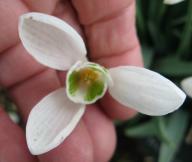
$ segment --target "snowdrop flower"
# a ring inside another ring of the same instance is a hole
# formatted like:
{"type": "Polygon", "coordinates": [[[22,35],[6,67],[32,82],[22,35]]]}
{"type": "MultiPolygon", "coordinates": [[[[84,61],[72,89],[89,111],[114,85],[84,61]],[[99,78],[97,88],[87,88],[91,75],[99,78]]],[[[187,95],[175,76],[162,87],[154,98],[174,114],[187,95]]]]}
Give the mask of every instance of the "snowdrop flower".
{"type": "Polygon", "coordinates": [[[179,3],[185,0],[164,0],[164,2],[162,3],[169,5],[171,5],[179,3]]]}
{"type": "Polygon", "coordinates": [[[185,91],[188,96],[192,98],[192,77],[190,77],[183,79],[181,82],[181,86],[184,91],[185,91]]]}
{"type": "Polygon", "coordinates": [[[63,142],[66,138],[73,130],[83,115],[85,111],[86,104],[91,104],[102,98],[108,88],[110,95],[120,103],[126,106],[148,115],[163,115],[171,112],[179,108],[185,99],[185,94],[175,85],[170,81],[159,74],[141,67],[127,66],[121,66],[107,69],[98,64],[86,61],[86,48],[82,38],[74,29],[65,22],[55,17],[39,13],[29,13],[21,16],[19,24],[19,35],[25,49],[38,61],[42,64],[57,70],[68,70],[66,81],[66,88],[61,88],[44,97],[31,111],[27,122],[26,131],[27,144],[32,154],[36,155],[44,153],[54,148],[63,142]]]}

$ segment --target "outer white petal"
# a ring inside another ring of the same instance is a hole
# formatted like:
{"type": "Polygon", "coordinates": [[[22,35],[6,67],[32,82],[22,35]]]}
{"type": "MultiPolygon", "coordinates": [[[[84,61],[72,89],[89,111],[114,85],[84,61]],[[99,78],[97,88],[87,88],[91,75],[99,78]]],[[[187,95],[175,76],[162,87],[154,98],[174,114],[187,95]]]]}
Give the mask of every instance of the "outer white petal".
{"type": "Polygon", "coordinates": [[[22,42],[27,51],[38,61],[43,64],[49,67],[59,70],[65,70],[70,68],[76,61],[81,60],[85,60],[86,52],[86,48],[82,38],[72,27],[62,20],[52,16],[40,13],[28,13],[20,16],[19,27],[19,35],[22,42]]]}
{"type": "Polygon", "coordinates": [[[182,80],[181,85],[182,89],[185,91],[188,96],[192,97],[192,77],[187,77],[189,78],[184,78],[186,79],[182,80]]]}
{"type": "Polygon", "coordinates": [[[53,92],[41,100],[32,110],[29,116],[26,128],[26,134],[27,142],[30,152],[34,155],[38,155],[47,152],[52,149],[56,147],[64,141],[64,140],[73,130],[84,113],[85,107],[85,105],[77,104],[70,101],[68,98],[67,98],[64,87],[53,92]]]}
{"type": "Polygon", "coordinates": [[[171,112],[177,109],[181,106],[185,99],[186,95],[174,84],[169,80],[157,73],[143,68],[130,66],[123,66],[109,69],[109,71],[114,83],[114,87],[109,87],[109,92],[113,98],[122,104],[129,107],[133,108],[142,113],[149,115],[163,115],[171,112]]]}
{"type": "Polygon", "coordinates": [[[168,4],[171,5],[182,2],[183,1],[185,0],[164,0],[164,4],[168,4]]]}

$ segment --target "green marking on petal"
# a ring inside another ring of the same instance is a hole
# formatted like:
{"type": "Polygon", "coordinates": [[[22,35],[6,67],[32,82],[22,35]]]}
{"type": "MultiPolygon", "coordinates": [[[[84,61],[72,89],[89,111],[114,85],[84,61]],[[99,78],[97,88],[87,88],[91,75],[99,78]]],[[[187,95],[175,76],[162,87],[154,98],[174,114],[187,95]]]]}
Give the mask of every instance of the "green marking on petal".
{"type": "Polygon", "coordinates": [[[67,94],[70,100],[74,101],[76,103],[86,104],[90,104],[95,102],[102,97],[105,93],[109,84],[109,75],[108,70],[104,68],[104,67],[94,63],[88,62],[87,62],[80,64],[76,64],[72,67],[71,68],[67,74],[66,87],[67,94]]]}
{"type": "Polygon", "coordinates": [[[85,96],[85,100],[87,101],[91,101],[95,99],[97,96],[101,96],[103,92],[104,88],[104,83],[100,81],[96,81],[94,82],[88,87],[87,92],[85,96]]]}
{"type": "Polygon", "coordinates": [[[78,84],[79,76],[78,72],[75,71],[71,73],[69,77],[69,81],[68,79],[69,83],[69,93],[72,95],[76,94],[75,93],[78,89],[78,84]]]}

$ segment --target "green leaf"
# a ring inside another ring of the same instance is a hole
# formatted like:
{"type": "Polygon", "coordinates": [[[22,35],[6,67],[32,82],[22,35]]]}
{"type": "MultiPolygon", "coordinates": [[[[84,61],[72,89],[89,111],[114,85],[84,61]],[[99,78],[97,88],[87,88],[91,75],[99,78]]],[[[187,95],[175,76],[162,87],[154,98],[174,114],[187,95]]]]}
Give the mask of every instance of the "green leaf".
{"type": "Polygon", "coordinates": [[[167,123],[167,118],[165,117],[159,117],[155,118],[158,120],[156,120],[157,124],[158,132],[155,133],[157,133],[156,135],[159,139],[161,141],[167,143],[167,145],[171,145],[169,146],[173,145],[172,141],[169,137],[167,133],[166,127],[167,123]]]}
{"type": "MultiPolygon", "coordinates": [[[[191,47],[192,37],[192,10],[191,8],[192,4],[192,0],[189,0],[188,2],[187,17],[185,25],[182,33],[182,37],[181,38],[179,47],[177,53],[180,55],[184,55],[186,51],[187,50],[191,47]]],[[[188,52],[191,53],[191,52],[192,51],[188,52]]]]}
{"type": "Polygon", "coordinates": [[[87,90],[87,95],[86,93],[85,99],[86,101],[90,101],[94,100],[96,96],[100,96],[103,92],[104,88],[104,83],[100,81],[96,81],[94,82],[93,82],[87,90]]]}
{"type": "Polygon", "coordinates": [[[148,25],[147,23],[148,27],[148,29],[153,42],[156,46],[159,46],[160,43],[161,45],[160,36],[157,26],[156,28],[156,24],[152,21],[148,21],[148,25]]]}
{"type": "Polygon", "coordinates": [[[151,120],[150,121],[143,124],[138,124],[140,125],[129,128],[126,129],[125,132],[126,135],[129,136],[137,138],[145,137],[150,136],[154,136],[156,135],[158,130],[157,131],[156,123],[155,125],[156,121],[153,119],[151,120]]]}
{"type": "Polygon", "coordinates": [[[192,62],[188,61],[189,62],[181,60],[178,56],[169,56],[156,60],[155,64],[153,68],[153,70],[154,70],[164,75],[175,76],[175,77],[188,76],[192,74],[192,62]]]}
{"type": "Polygon", "coordinates": [[[166,121],[165,117],[154,117],[153,119],[148,122],[147,122],[143,124],[138,125],[140,126],[131,127],[133,128],[128,128],[126,129],[125,134],[128,136],[139,138],[144,137],[149,137],[151,136],[156,137],[161,141],[168,143],[169,145],[171,144],[171,140],[168,138],[165,127],[166,127],[166,121]]]}
{"type": "Polygon", "coordinates": [[[165,48],[167,43],[166,44],[167,40],[164,34],[162,34],[162,32],[160,28],[158,28],[157,23],[156,25],[153,21],[149,21],[148,24],[148,28],[151,38],[156,49],[161,50],[165,48]]]}
{"type": "Polygon", "coordinates": [[[143,38],[144,36],[145,38],[145,31],[146,33],[145,28],[145,23],[144,16],[142,12],[142,4],[140,0],[137,1],[137,5],[136,8],[137,6],[136,13],[137,27],[140,32],[143,38]]]}
{"type": "Polygon", "coordinates": [[[159,5],[159,0],[155,0],[157,1],[152,1],[149,3],[148,4],[148,16],[150,21],[155,21],[159,10],[158,11],[159,5]]]}
{"type": "Polygon", "coordinates": [[[185,133],[187,126],[189,118],[189,117],[188,113],[187,113],[180,111],[181,112],[177,112],[171,116],[168,122],[168,124],[166,128],[166,131],[169,137],[172,141],[174,145],[171,145],[171,146],[164,142],[161,144],[159,156],[158,162],[171,162],[173,159],[175,154],[181,143],[185,133]]]}
{"type": "Polygon", "coordinates": [[[148,68],[151,66],[153,60],[154,54],[154,53],[153,49],[146,46],[143,46],[142,48],[142,52],[144,61],[144,65],[147,69],[148,68]]]}
{"type": "Polygon", "coordinates": [[[183,16],[176,19],[174,19],[172,20],[170,25],[173,27],[176,26],[184,24],[186,21],[186,15],[183,16]]]}

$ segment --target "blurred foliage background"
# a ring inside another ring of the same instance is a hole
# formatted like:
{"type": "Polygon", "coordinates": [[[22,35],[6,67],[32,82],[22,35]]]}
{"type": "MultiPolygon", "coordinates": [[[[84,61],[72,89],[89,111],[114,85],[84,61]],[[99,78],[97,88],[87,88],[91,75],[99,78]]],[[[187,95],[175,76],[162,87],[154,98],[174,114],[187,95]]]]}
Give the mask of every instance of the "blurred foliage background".
{"type": "MultiPolygon", "coordinates": [[[[173,5],[165,5],[162,0],[137,0],[137,11],[136,15],[137,19],[137,29],[139,38],[142,46],[142,50],[144,59],[145,67],[158,72],[167,77],[180,86],[180,81],[186,77],[192,76],[192,0],[186,0],[181,3],[173,5]]],[[[114,156],[111,162],[192,162],[192,155],[192,99],[188,97],[181,109],[168,115],[160,117],[151,117],[143,115],[139,115],[133,119],[125,122],[116,121],[116,125],[118,140],[118,145],[114,156]]],[[[0,103],[3,104],[6,110],[14,121],[18,123],[20,122],[16,107],[10,100],[3,89],[0,89],[0,103]]]]}

